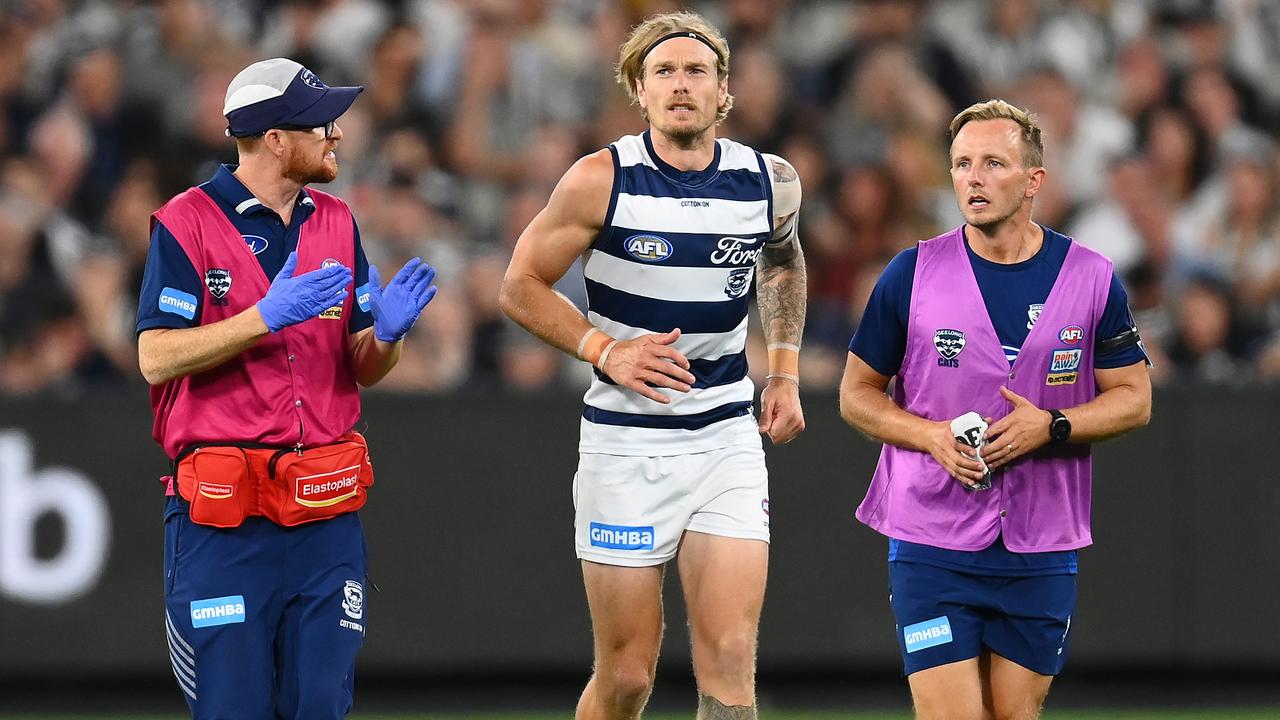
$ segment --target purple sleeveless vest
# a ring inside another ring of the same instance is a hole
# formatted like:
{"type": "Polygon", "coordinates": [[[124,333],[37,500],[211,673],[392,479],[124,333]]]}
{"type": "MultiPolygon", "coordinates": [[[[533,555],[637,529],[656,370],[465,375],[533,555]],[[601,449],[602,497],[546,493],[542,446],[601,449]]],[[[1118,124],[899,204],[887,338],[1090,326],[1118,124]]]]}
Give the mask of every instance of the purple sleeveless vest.
{"type": "MultiPolygon", "coordinates": [[[[266,336],[242,354],[213,369],[150,387],[154,416],[153,435],[171,459],[186,446],[200,442],[232,441],[287,445],[301,442],[309,446],[330,443],[353,427],[361,414],[358,392],[349,352],[348,319],[352,311],[353,295],[347,295],[340,308],[266,336]]],[[[202,279],[212,269],[229,276],[230,284],[222,303],[207,295],[200,316],[200,325],[208,325],[242,312],[266,295],[270,283],[256,257],[218,205],[199,188],[192,188],[172,199],[153,214],[176,238],[202,279]]],[[[316,209],[301,227],[296,275],[316,269],[330,259],[354,269],[354,224],[350,210],[340,198],[309,188],[316,209]]]]}
{"type": "MultiPolygon", "coordinates": [[[[1041,408],[1068,408],[1085,403],[1098,395],[1092,370],[1096,330],[1107,300],[1112,274],[1112,261],[1072,240],[1059,275],[1011,369],[990,320],[966,250],[962,227],[919,244],[910,309],[905,355],[894,391],[894,401],[909,412],[934,421],[949,420],[971,410],[998,420],[1013,409],[998,391],[1004,385],[1041,408]]],[[[859,520],[888,537],[953,550],[976,551],[990,546],[1001,533],[1008,549],[1020,553],[1070,550],[1090,545],[1091,462],[1089,445],[1069,443],[1044,447],[994,473],[992,489],[972,492],[946,473],[928,453],[885,445],[867,495],[855,514],[859,520]]]]}

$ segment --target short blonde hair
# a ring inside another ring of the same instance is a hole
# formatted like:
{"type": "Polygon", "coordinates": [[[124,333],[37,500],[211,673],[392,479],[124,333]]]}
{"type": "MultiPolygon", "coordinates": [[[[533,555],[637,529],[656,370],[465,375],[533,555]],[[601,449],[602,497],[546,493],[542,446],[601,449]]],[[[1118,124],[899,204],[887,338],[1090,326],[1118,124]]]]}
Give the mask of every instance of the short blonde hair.
{"type": "Polygon", "coordinates": [[[950,123],[950,135],[953,140],[964,125],[970,122],[1003,119],[1011,120],[1020,126],[1023,145],[1023,165],[1028,168],[1043,166],[1043,145],[1041,129],[1038,124],[1038,117],[1001,99],[991,99],[970,106],[955,116],[950,123]]]}
{"type": "MultiPolygon", "coordinates": [[[[644,78],[644,60],[655,43],[666,35],[677,32],[693,32],[705,38],[717,56],[716,65],[717,79],[722,80],[728,76],[730,51],[727,42],[718,30],[700,15],[689,10],[652,16],[636,26],[621,47],[616,72],[616,79],[624,88],[633,104],[639,105],[636,83],[644,78]]],[[[717,110],[716,122],[722,122],[733,105],[734,97],[728,93],[725,100],[717,110]]],[[[647,112],[641,107],[641,114],[648,120],[647,112]]]]}

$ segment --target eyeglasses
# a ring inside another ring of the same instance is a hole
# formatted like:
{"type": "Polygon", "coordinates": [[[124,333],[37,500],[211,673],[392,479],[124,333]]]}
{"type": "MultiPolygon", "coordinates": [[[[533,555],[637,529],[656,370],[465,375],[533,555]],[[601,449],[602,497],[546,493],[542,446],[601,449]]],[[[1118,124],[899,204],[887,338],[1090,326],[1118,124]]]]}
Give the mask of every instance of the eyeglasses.
{"type": "Polygon", "coordinates": [[[331,139],[336,124],[336,120],[332,120],[321,126],[304,127],[293,125],[280,125],[272,128],[289,131],[311,132],[317,129],[322,128],[324,132],[324,137],[326,140],[331,139]]]}

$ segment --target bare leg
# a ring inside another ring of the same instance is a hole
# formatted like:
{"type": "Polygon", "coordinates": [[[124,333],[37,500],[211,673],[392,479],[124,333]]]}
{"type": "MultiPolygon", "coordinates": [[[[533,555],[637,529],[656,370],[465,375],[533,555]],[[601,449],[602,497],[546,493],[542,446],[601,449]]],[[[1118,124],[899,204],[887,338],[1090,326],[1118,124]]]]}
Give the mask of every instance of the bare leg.
{"type": "Polygon", "coordinates": [[[985,651],[984,656],[985,664],[989,665],[987,685],[991,701],[989,706],[996,720],[1038,720],[1044,702],[1054,677],[1039,674],[991,651],[985,651]]]}
{"type": "Polygon", "coordinates": [[[980,670],[978,657],[917,671],[908,677],[917,720],[991,720],[984,704],[983,681],[980,670]]]}
{"type": "Polygon", "coordinates": [[[582,565],[595,639],[595,670],[579,701],[576,720],[633,720],[639,717],[651,693],[663,628],[661,593],[663,566],[637,568],[613,566],[584,561],[582,565]]]}
{"type": "Polygon", "coordinates": [[[694,669],[700,696],[698,720],[752,720],[757,717],[755,705],[755,666],[758,623],[763,601],[768,562],[768,544],[762,541],[724,537],[695,532],[686,532],[677,561],[689,616],[694,669]]]}

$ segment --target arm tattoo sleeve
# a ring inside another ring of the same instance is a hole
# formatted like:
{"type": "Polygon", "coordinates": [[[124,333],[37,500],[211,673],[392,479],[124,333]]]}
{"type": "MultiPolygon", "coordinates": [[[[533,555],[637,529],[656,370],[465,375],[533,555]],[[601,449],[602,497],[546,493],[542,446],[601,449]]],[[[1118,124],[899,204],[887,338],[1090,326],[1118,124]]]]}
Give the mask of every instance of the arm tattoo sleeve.
{"type": "Polygon", "coordinates": [[[700,695],[699,704],[697,715],[697,720],[757,720],[757,710],[755,705],[747,706],[726,706],[715,698],[707,695],[700,695]]]}
{"type": "Polygon", "coordinates": [[[797,241],[774,247],[766,246],[761,255],[757,272],[757,298],[766,342],[800,344],[804,328],[806,312],[806,273],[803,253],[797,241]]]}

